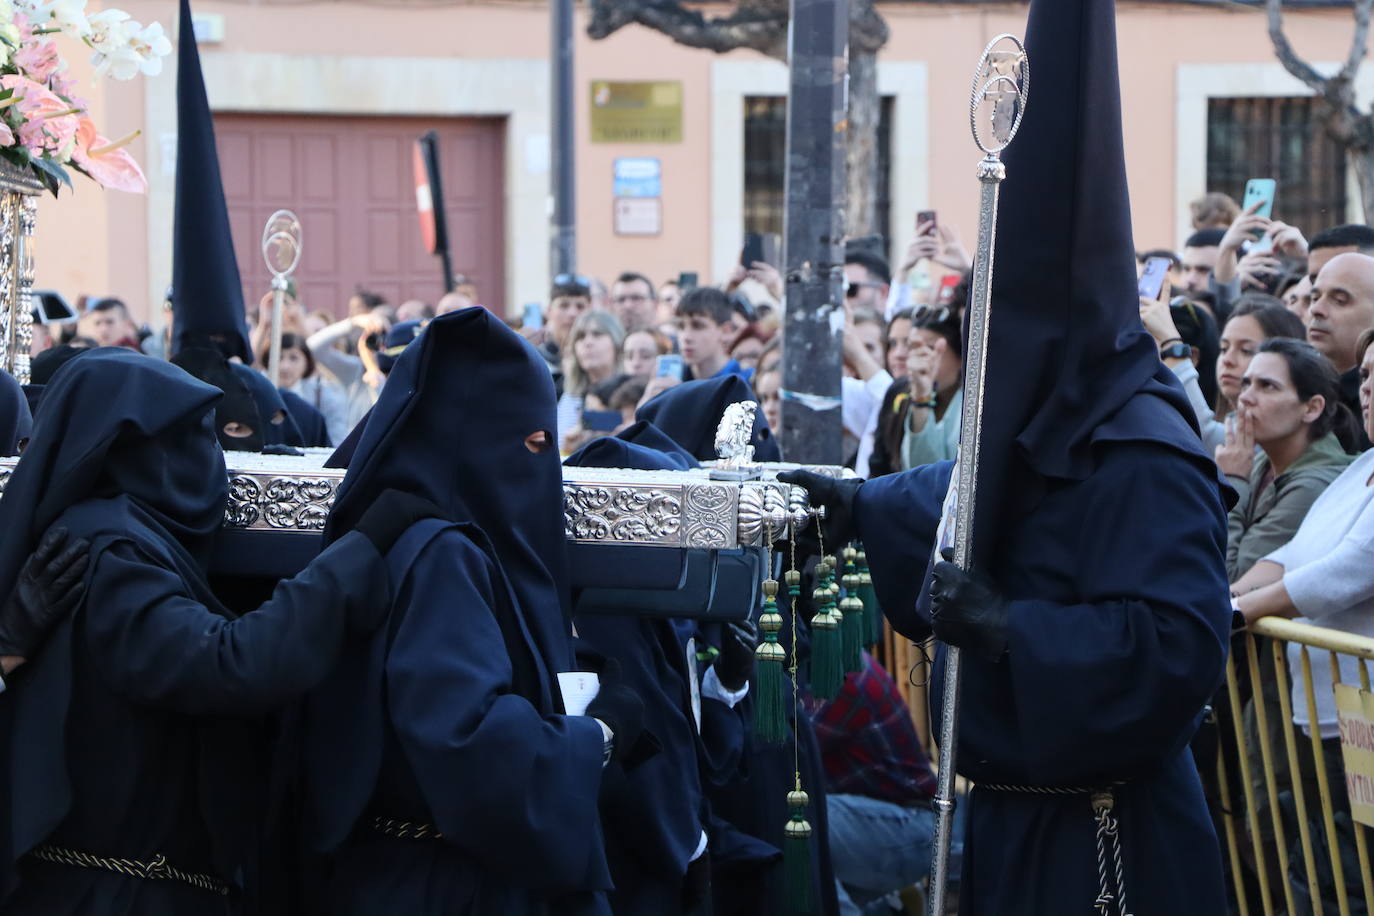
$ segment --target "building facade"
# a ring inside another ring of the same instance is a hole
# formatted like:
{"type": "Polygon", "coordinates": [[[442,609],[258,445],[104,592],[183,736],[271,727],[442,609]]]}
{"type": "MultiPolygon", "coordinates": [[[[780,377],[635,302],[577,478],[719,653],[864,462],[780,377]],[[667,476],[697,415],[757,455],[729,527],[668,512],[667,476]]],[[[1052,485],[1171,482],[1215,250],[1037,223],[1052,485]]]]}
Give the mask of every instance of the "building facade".
{"type": "MultiPolygon", "coordinates": [[[[246,296],[254,302],[269,286],[258,245],[265,217],[280,206],[296,210],[305,225],[301,288],[305,306],[341,314],[355,286],[378,290],[393,300],[438,295],[440,267],[420,244],[410,144],[423,130],[438,130],[455,268],[476,283],[483,303],[510,315],[546,297],[549,278],[550,89],[548,5],[528,0],[327,2],[197,0],[195,12],[246,296]]],[[[582,6],[575,36],[578,271],[606,280],[629,268],[661,280],[695,270],[705,283],[722,280],[737,261],[745,230],[780,225],[785,67],[754,52],[715,53],[687,48],[643,27],[631,26],[600,42],[587,39],[582,6]],[[644,83],[676,130],[617,131],[611,99],[644,83]]],[[[1188,201],[1210,188],[1237,192],[1248,176],[1279,178],[1276,214],[1312,231],[1359,216],[1359,197],[1339,156],[1314,122],[1309,94],[1273,57],[1262,4],[1119,1],[1119,34],[1126,143],[1137,243],[1141,248],[1179,245],[1188,230],[1188,201]]],[[[878,63],[883,104],[881,213],[892,249],[905,248],[918,210],[933,209],[971,245],[975,231],[977,153],[968,134],[967,99],[974,63],[991,36],[1024,30],[1024,3],[880,3],[893,34],[878,63]]],[[[88,182],[40,206],[37,283],[68,295],[119,295],[155,324],[170,276],[175,150],[175,58],[160,77],[128,83],[88,83],[93,108],[111,136],[142,127],[133,149],[150,181],[146,198],[103,192],[88,182]]],[[[1295,7],[1288,15],[1288,32],[1299,53],[1320,67],[1333,67],[1348,54],[1353,21],[1348,6],[1295,7]]],[[[130,15],[174,29],[175,5],[167,0],[125,0],[130,15]]],[[[1374,97],[1374,65],[1364,66],[1358,83],[1364,106],[1374,97]]],[[[1032,86],[1031,105],[1057,104],[1032,86]]]]}

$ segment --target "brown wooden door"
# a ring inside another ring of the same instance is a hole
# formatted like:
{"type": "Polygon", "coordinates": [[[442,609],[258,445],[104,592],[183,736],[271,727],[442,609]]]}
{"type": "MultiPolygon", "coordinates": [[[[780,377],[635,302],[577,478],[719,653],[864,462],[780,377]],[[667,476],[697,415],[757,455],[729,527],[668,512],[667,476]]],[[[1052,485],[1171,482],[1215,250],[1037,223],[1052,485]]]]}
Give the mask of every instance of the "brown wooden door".
{"type": "Polygon", "coordinates": [[[454,269],[477,283],[482,303],[504,316],[503,122],[496,118],[451,119],[237,114],[220,113],[215,118],[223,181],[246,302],[251,306],[269,289],[270,277],[261,256],[261,234],[268,215],[280,208],[295,210],[303,225],[303,257],[296,275],[302,302],[309,311],[324,310],[343,317],[349,297],[358,285],[381,294],[393,305],[415,297],[433,305],[442,292],[439,259],[423,250],[417,216],[412,164],[412,141],[430,128],[439,132],[450,246],[454,269]]]}

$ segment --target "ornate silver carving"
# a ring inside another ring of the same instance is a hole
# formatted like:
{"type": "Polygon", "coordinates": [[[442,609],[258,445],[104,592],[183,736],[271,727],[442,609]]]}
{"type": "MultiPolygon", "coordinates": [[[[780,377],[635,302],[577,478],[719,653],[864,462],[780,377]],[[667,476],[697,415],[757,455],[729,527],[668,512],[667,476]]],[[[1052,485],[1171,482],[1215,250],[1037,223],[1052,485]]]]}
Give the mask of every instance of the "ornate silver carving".
{"type": "Polygon", "coordinates": [[[42,185],[29,171],[7,162],[0,162],[0,367],[11,373],[22,385],[29,382],[29,353],[32,341],[31,292],[34,274],[32,244],[37,208],[36,196],[43,191],[42,185]]]}
{"type": "Polygon", "coordinates": [[[758,404],[754,401],[741,401],[727,406],[718,425],[714,445],[717,454],[720,458],[719,466],[727,470],[739,470],[753,463],[754,449],[751,442],[758,404]]]}
{"type": "Polygon", "coordinates": [[[1030,80],[1028,57],[1021,41],[1012,34],[1000,34],[987,45],[976,70],[970,102],[970,123],[975,143],[987,155],[994,156],[1008,146],[1018,130],[1025,112],[1030,80]]]}
{"type": "MultiPolygon", "coordinates": [[[[741,546],[760,546],[769,535],[775,540],[785,536],[788,524],[799,524],[807,518],[805,490],[775,481],[777,467],[764,479],[740,481],[712,481],[708,471],[647,471],[583,468],[564,468],[564,517],[566,537],[577,542],[684,548],[730,549],[741,546]]],[[[344,471],[320,467],[324,456],[312,454],[301,457],[231,453],[224,524],[227,528],[284,532],[316,533],[322,530],[344,471]]],[[[7,485],[17,459],[0,459],[0,494],[7,485]]],[[[837,477],[842,469],[830,469],[837,477]]]]}

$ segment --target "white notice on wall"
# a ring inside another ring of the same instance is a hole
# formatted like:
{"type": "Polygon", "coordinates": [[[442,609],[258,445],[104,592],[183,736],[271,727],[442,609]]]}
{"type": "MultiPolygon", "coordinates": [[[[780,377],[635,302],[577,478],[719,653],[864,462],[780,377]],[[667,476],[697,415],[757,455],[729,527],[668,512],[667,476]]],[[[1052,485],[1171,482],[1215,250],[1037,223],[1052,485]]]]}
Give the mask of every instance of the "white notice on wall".
{"type": "Polygon", "coordinates": [[[662,205],[661,198],[655,197],[650,198],[616,197],[614,201],[614,232],[618,235],[631,235],[648,236],[659,235],[662,230],[662,205]]]}

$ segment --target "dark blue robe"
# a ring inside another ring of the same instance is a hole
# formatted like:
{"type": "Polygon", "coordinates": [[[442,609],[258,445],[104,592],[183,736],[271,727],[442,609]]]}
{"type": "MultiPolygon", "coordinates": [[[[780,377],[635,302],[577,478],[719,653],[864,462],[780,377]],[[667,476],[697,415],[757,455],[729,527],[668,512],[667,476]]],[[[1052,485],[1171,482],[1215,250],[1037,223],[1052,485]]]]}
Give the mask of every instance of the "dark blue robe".
{"type": "MultiPolygon", "coordinates": [[[[685,911],[684,877],[701,841],[708,817],[702,782],[702,765],[730,766],[739,762],[722,749],[709,757],[703,735],[710,736],[713,749],[721,742],[738,747],[742,724],[740,712],[715,699],[701,696],[703,722],[700,734],[691,712],[691,674],[686,657],[687,641],[696,631],[693,622],[638,616],[621,616],[582,612],[574,620],[581,643],[618,664],[622,679],[645,701],[644,724],[661,745],[660,753],[628,770],[616,762],[607,768],[600,805],[606,836],[606,849],[615,888],[609,900],[617,916],[671,916],[685,911]]],[[[565,461],[570,466],[674,470],[697,466],[697,462],[654,428],[641,423],[634,444],[615,438],[596,439],[565,461]]]]}
{"type": "Polygon", "coordinates": [[[9,456],[18,454],[20,442],[29,438],[32,425],[31,403],[24,388],[20,386],[14,378],[7,373],[0,371],[0,455],[9,456]]]}
{"type": "Polygon", "coordinates": [[[328,447],[333,444],[330,440],[323,415],[319,410],[295,393],[280,387],[278,392],[301,435],[300,447],[328,447]]]}
{"type": "MultiPolygon", "coordinates": [[[[1223,671],[1230,617],[1224,568],[1225,511],[1215,475],[1178,412],[1159,398],[1141,394],[1094,434],[1095,471],[1081,482],[1021,476],[1017,490],[1021,512],[997,532],[986,566],[1010,601],[1008,654],[997,664],[964,652],[957,769],[974,782],[960,897],[962,914],[1092,914],[1099,889],[1095,827],[1088,797],[1032,795],[979,789],[976,784],[1095,787],[1123,781],[1115,791],[1129,911],[1137,916],[1225,913],[1220,853],[1187,744],[1223,671]],[[1151,430],[1155,441],[1142,441],[1138,430],[1151,430]]],[[[929,631],[925,575],[952,463],[942,463],[871,481],[859,490],[855,513],[881,603],[896,629],[918,639],[929,631]]],[[[937,649],[931,713],[940,717],[945,653],[937,649]]]]}
{"type": "Polygon", "coordinates": [[[86,598],[74,615],[61,623],[41,652],[18,671],[0,705],[4,726],[0,892],[6,914],[235,912],[258,903],[262,865],[257,855],[266,773],[259,717],[323,679],[357,610],[382,600],[388,587],[382,558],[361,534],[343,538],[298,577],[279,586],[272,600],[250,615],[236,619],[217,603],[204,579],[205,552],[222,519],[227,482],[210,416],[217,393],[169,364],[123,351],[97,350],[54,375],[31,445],[15,471],[0,510],[0,578],[9,581],[32,543],[54,522],[92,543],[86,598]],[[100,856],[152,861],[159,854],[180,870],[214,875],[233,889],[226,898],[175,880],[146,880],[107,870],[37,862],[28,854],[44,843],[100,856]]]}
{"type": "Polygon", "coordinates": [[[560,471],[556,451],[531,445],[529,436],[555,427],[553,387],[541,356],[482,308],[469,308],[438,317],[399,357],[364,429],[335,454],[349,465],[325,530],[326,542],[346,532],[380,491],[395,487],[430,498],[452,522],[431,520],[411,526],[387,557],[393,583],[386,627],[368,640],[356,640],[332,678],[307,700],[304,725],[305,841],[324,864],[313,906],[327,913],[485,914],[597,911],[610,885],[597,810],[603,763],[603,731],[591,717],[564,715],[555,674],[572,669],[560,471]],[[375,817],[433,825],[444,838],[405,839],[374,830],[375,817]]]}

